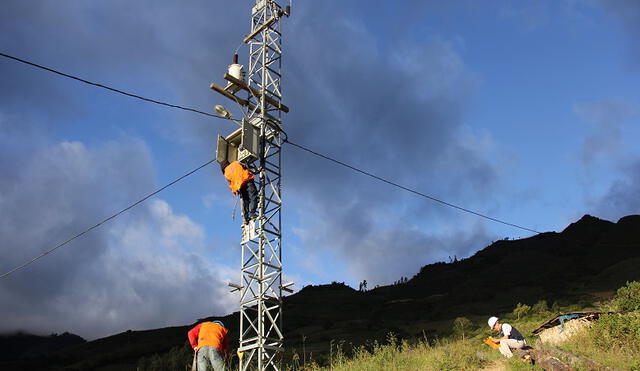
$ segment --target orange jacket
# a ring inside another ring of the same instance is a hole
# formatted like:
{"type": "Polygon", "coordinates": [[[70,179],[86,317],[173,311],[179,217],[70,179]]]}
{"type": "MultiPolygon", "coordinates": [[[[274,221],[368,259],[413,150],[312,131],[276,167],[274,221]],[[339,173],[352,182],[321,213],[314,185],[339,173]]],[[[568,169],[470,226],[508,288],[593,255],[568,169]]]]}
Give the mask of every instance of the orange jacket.
{"type": "Polygon", "coordinates": [[[205,346],[210,346],[218,349],[226,355],[228,351],[228,330],[219,323],[213,322],[202,322],[188,332],[188,337],[192,348],[197,349],[201,348],[205,346]]]}
{"type": "Polygon", "coordinates": [[[234,161],[224,169],[224,174],[225,178],[229,181],[229,186],[232,191],[234,195],[237,194],[242,185],[248,181],[254,179],[253,174],[242,166],[238,161],[234,161]]]}

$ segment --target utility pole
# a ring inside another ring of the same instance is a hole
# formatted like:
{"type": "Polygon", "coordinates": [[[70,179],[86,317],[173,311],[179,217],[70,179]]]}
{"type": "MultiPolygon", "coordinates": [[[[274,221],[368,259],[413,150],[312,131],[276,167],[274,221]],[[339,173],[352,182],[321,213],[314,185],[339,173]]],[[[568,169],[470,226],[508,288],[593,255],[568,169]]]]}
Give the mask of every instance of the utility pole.
{"type": "MultiPolygon", "coordinates": [[[[225,88],[211,83],[211,88],[239,105],[245,117],[240,121],[236,121],[241,127],[225,138],[218,137],[217,161],[241,161],[251,168],[258,181],[258,215],[255,220],[242,226],[241,259],[241,284],[228,283],[234,290],[240,292],[240,330],[238,354],[240,359],[240,370],[279,370],[283,351],[282,291],[291,292],[292,282],[283,284],[282,276],[281,181],[281,151],[283,143],[282,112],[287,113],[290,109],[282,103],[281,78],[282,46],[281,19],[290,15],[290,5],[283,8],[274,0],[256,0],[252,10],[251,31],[243,40],[249,47],[249,63],[248,72],[245,81],[243,67],[239,65],[237,54],[224,79],[228,82],[225,88]],[[246,94],[244,99],[239,94],[246,94]]],[[[216,111],[230,118],[230,114],[222,106],[216,106],[216,111]]]]}

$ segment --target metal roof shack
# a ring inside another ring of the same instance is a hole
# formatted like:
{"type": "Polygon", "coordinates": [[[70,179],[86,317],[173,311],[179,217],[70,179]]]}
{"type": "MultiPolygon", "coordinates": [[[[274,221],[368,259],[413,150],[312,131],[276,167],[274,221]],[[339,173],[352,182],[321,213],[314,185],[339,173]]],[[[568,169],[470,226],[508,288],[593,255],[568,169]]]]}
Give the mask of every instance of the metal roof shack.
{"type": "Polygon", "coordinates": [[[590,322],[599,318],[602,312],[592,311],[581,311],[579,312],[571,312],[558,315],[547,321],[533,331],[532,334],[539,336],[543,344],[548,345],[557,345],[565,341],[583,329],[590,327],[590,322]]]}

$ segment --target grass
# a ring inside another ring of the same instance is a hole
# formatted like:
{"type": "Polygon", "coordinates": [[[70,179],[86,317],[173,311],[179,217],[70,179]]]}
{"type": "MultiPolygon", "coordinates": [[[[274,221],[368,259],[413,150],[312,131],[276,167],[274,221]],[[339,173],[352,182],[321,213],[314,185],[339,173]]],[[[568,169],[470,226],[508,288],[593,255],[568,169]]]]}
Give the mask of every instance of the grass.
{"type": "MultiPolygon", "coordinates": [[[[633,370],[640,370],[640,360],[638,360],[638,353],[640,349],[637,345],[630,344],[624,347],[617,346],[605,348],[600,347],[594,344],[592,335],[587,331],[583,331],[570,339],[558,348],[574,354],[588,358],[602,365],[618,369],[633,370]]],[[[585,370],[589,369],[581,365],[573,365],[576,370],[585,370]]]]}
{"type": "MultiPolygon", "coordinates": [[[[486,367],[500,365],[502,370],[541,370],[516,358],[504,359],[499,352],[491,349],[482,343],[482,339],[493,334],[483,322],[476,321],[474,326],[466,335],[463,341],[458,335],[436,339],[398,340],[393,334],[389,334],[385,343],[371,342],[363,346],[353,347],[341,341],[331,341],[329,354],[321,366],[309,358],[306,365],[300,365],[301,358],[294,364],[290,364],[284,368],[290,371],[329,371],[420,370],[478,370],[486,367]]],[[[640,371],[640,361],[637,356],[640,351],[640,338],[628,340],[615,346],[604,346],[597,338],[603,339],[602,330],[593,331],[585,329],[563,344],[560,348],[575,355],[586,357],[600,364],[618,369],[640,371]]],[[[525,336],[528,344],[535,344],[537,337],[527,335],[541,323],[554,314],[549,313],[528,314],[519,320],[506,315],[502,316],[503,320],[518,328],[525,336]]],[[[173,369],[170,365],[191,363],[183,358],[183,349],[177,347],[170,352],[171,356],[147,360],[148,365],[140,369],[168,370],[173,369]],[[178,358],[170,362],[169,358],[178,358]]],[[[620,328],[620,321],[628,319],[632,323],[640,317],[640,313],[632,313],[622,318],[617,318],[609,327],[620,328]]],[[[572,364],[574,370],[589,370],[584,365],[572,364]]],[[[568,308],[562,308],[562,312],[568,312],[568,308]]],[[[577,309],[571,305],[570,310],[577,309]]],[[[604,326],[593,326],[597,329],[604,326]]]]}
{"type": "Polygon", "coordinates": [[[487,348],[476,340],[454,341],[447,339],[430,342],[426,340],[421,340],[412,344],[407,341],[398,341],[391,334],[385,344],[374,343],[369,346],[362,346],[354,349],[351,355],[347,357],[341,344],[337,344],[331,354],[329,367],[320,367],[314,364],[302,369],[318,371],[323,370],[341,371],[396,370],[475,370],[481,368],[489,363],[491,359],[484,353],[488,353],[487,348]]]}
{"type": "MultiPolygon", "coordinates": [[[[332,341],[326,365],[320,366],[312,360],[301,366],[299,361],[284,368],[290,371],[367,371],[382,370],[478,370],[489,366],[502,365],[504,370],[526,371],[541,369],[524,362],[519,358],[504,359],[499,352],[491,349],[482,343],[482,339],[493,334],[484,323],[477,324],[466,335],[465,340],[453,336],[437,339],[399,340],[391,333],[384,343],[372,342],[364,346],[352,347],[340,341],[332,341]]],[[[640,351],[640,338],[630,338],[624,342],[613,346],[602,346],[602,328],[622,328],[620,321],[634,322],[640,318],[640,313],[632,313],[611,321],[610,327],[602,325],[594,326],[595,330],[585,330],[577,334],[560,347],[563,351],[588,358],[605,366],[627,370],[640,371],[640,361],[637,356],[640,351]]],[[[151,357],[140,363],[141,369],[166,370],[178,369],[176,365],[190,364],[192,353],[184,351],[181,347],[177,347],[164,357],[151,357]]],[[[537,338],[529,335],[538,325],[552,315],[550,312],[540,314],[530,314],[518,320],[507,315],[503,316],[504,321],[510,323],[524,334],[529,344],[535,344],[537,338]]],[[[586,366],[579,364],[571,364],[575,370],[589,370],[586,366]]]]}
{"type": "MultiPolygon", "coordinates": [[[[456,335],[442,336],[448,330],[452,332],[455,320],[433,322],[427,327],[438,330],[424,332],[416,338],[416,330],[421,328],[419,321],[414,321],[414,328],[391,327],[392,322],[385,322],[384,328],[398,328],[403,334],[413,334],[413,338],[405,335],[403,340],[390,333],[384,342],[366,342],[362,346],[331,339],[329,346],[307,342],[305,353],[298,352],[299,348],[292,347],[292,358],[283,359],[285,371],[314,371],[435,370],[541,370],[516,358],[506,359],[498,352],[483,344],[482,340],[489,336],[497,336],[486,324],[487,316],[469,316],[464,326],[458,326],[456,335]],[[461,335],[461,327],[464,327],[464,341],[461,335]]],[[[564,351],[577,356],[585,357],[602,365],[625,370],[640,371],[640,360],[637,356],[640,352],[640,310],[623,315],[604,315],[589,328],[578,333],[560,347],[564,351]]],[[[562,305],[554,304],[550,310],[546,303],[539,302],[531,306],[528,313],[509,313],[499,316],[502,322],[510,323],[524,335],[528,344],[536,347],[537,337],[529,334],[541,324],[557,314],[594,308],[593,297],[589,301],[587,297],[580,299],[579,304],[562,305]]],[[[188,345],[174,348],[167,353],[141,359],[138,365],[140,370],[177,370],[189,366],[192,353],[188,345]]],[[[599,296],[594,299],[603,300],[598,306],[606,310],[619,311],[621,304],[635,309],[640,300],[640,284],[628,284],[626,289],[618,290],[618,296],[609,301],[599,296]]],[[[338,331],[341,327],[333,325],[324,330],[331,331],[332,338],[337,339],[346,333],[338,331]]],[[[575,370],[588,370],[584,364],[571,364],[575,370]]],[[[312,332],[310,328],[303,328],[305,333],[312,332]]],[[[357,327],[358,322],[351,325],[357,327]]]]}
{"type": "MultiPolygon", "coordinates": [[[[561,345],[560,348],[571,353],[588,358],[602,365],[619,369],[636,370],[640,371],[640,360],[637,355],[640,351],[640,312],[616,315],[605,316],[598,321],[594,323],[592,327],[577,334],[561,345]],[[626,333],[623,334],[611,333],[611,329],[626,333]]],[[[576,369],[587,369],[580,365],[575,365],[576,369]]]]}
{"type": "MultiPolygon", "coordinates": [[[[333,371],[414,370],[475,370],[497,365],[506,370],[536,370],[540,369],[517,358],[505,359],[497,352],[482,344],[482,339],[494,334],[481,322],[467,332],[465,341],[453,336],[432,341],[425,338],[414,342],[399,341],[391,333],[384,344],[374,343],[367,346],[357,347],[348,352],[344,352],[344,343],[335,344],[332,342],[328,366],[321,367],[314,363],[300,367],[289,367],[290,371],[318,371],[329,370],[333,371]]],[[[640,371],[640,360],[637,355],[640,351],[640,310],[628,313],[604,315],[560,346],[561,350],[616,369],[640,371]]],[[[520,319],[514,318],[514,313],[503,315],[501,319],[519,329],[530,345],[535,344],[538,339],[527,334],[555,313],[549,312],[545,304],[538,313],[527,313],[520,319]]],[[[625,304],[637,308],[640,301],[640,284],[632,283],[618,291],[618,297],[606,303],[613,309],[620,310],[622,294],[626,295],[625,304]]],[[[568,307],[557,308],[561,313],[588,308],[575,304],[568,307]]],[[[589,370],[588,366],[584,364],[571,364],[575,370],[589,370]]]]}

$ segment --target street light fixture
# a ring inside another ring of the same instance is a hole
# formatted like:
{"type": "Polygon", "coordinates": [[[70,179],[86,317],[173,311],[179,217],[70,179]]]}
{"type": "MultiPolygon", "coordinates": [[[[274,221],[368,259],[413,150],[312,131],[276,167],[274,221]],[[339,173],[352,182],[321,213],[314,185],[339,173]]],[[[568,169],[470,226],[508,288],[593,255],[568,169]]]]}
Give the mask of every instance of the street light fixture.
{"type": "Polygon", "coordinates": [[[232,116],[231,113],[226,110],[226,108],[221,105],[215,105],[214,108],[217,113],[221,116],[227,119],[231,119],[232,116]]]}

